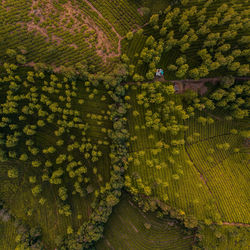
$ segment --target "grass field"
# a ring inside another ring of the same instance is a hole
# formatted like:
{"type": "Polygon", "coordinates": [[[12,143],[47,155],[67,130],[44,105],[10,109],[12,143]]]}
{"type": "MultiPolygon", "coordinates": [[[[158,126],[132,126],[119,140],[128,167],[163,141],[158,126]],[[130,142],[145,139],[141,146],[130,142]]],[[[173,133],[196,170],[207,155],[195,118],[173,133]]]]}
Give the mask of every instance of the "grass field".
{"type": "Polygon", "coordinates": [[[215,200],[223,221],[249,223],[250,219],[248,211],[249,203],[249,195],[248,184],[250,176],[248,167],[249,159],[249,148],[245,145],[245,141],[238,135],[233,134],[230,132],[232,128],[240,130],[247,129],[248,125],[247,121],[225,121],[222,115],[216,116],[214,124],[207,126],[203,126],[192,120],[189,121],[189,131],[187,132],[187,136],[195,132],[201,135],[196,142],[186,145],[186,149],[192,161],[202,175],[207,185],[215,200]],[[225,142],[230,144],[230,148],[227,150],[221,150],[216,147],[216,145],[225,143],[225,142]],[[239,149],[239,152],[235,152],[234,149],[239,149]]]}
{"type": "MultiPolygon", "coordinates": [[[[81,81],[76,81],[74,88],[69,82],[64,83],[62,90],[59,85],[59,92],[57,95],[46,93],[45,89],[40,89],[46,80],[51,81],[49,75],[45,75],[44,81],[34,76],[35,82],[26,89],[20,88],[22,92],[16,92],[15,95],[25,94],[29,93],[30,88],[37,87],[38,91],[39,101],[42,95],[47,95],[54,102],[59,102],[66,112],[65,115],[71,109],[79,111],[79,116],[83,124],[88,124],[88,128],[86,133],[86,137],[93,146],[95,145],[102,154],[94,163],[84,158],[80,152],[66,148],[72,143],[80,143],[82,136],[76,128],[70,130],[62,136],[55,136],[55,131],[61,127],[55,121],[39,128],[36,134],[32,137],[34,144],[39,151],[51,146],[56,146],[56,153],[51,155],[41,153],[38,157],[34,157],[28,151],[22,138],[20,144],[24,143],[17,151],[18,155],[26,152],[29,156],[29,160],[25,162],[19,161],[17,158],[7,162],[1,163],[0,172],[0,196],[16,217],[22,219],[31,226],[39,226],[42,228],[44,244],[51,250],[55,245],[54,241],[57,235],[65,236],[68,226],[72,226],[73,230],[77,231],[80,225],[89,218],[92,210],[91,205],[95,196],[93,191],[98,190],[109,182],[110,176],[109,140],[107,135],[108,130],[112,128],[112,123],[109,118],[108,110],[108,106],[112,101],[101,84],[95,87],[90,83],[89,87],[81,81]],[[58,195],[58,189],[61,185],[54,185],[46,181],[42,181],[42,174],[47,173],[50,177],[54,169],[57,170],[58,166],[55,161],[59,154],[73,155],[74,158],[83,161],[88,170],[88,174],[84,176],[85,188],[91,183],[89,195],[86,191],[84,197],[80,197],[78,193],[74,194],[74,183],[68,175],[62,175],[63,184],[68,190],[68,198],[66,202],[71,206],[72,213],[69,217],[58,213],[62,202],[58,195]],[[42,185],[42,191],[41,195],[35,197],[30,190],[34,186],[28,181],[31,176],[36,177],[36,184],[42,185]],[[53,164],[50,170],[40,166],[39,168],[32,167],[32,160],[39,160],[44,164],[45,160],[50,160],[53,164]],[[13,167],[17,168],[19,177],[13,181],[8,178],[8,170],[13,167]],[[58,146],[56,141],[60,138],[67,142],[66,146],[58,146]],[[77,90],[78,94],[76,97],[72,96],[66,101],[69,94],[73,89],[77,90]],[[42,205],[37,202],[42,196],[47,201],[42,205]],[[76,138],[70,138],[68,137],[75,134],[76,138]],[[79,103],[80,98],[84,103],[79,103]],[[95,98],[89,97],[91,94],[95,98]],[[62,101],[62,96],[66,98],[62,101]],[[85,183],[85,178],[89,179],[85,183]]],[[[11,120],[19,125],[19,129],[30,122],[34,124],[38,118],[38,110],[31,117],[27,116],[27,121],[11,120]]],[[[5,80],[1,87],[1,94],[5,93],[9,86],[9,82],[5,80]]],[[[30,69],[23,69],[20,75],[25,76],[30,69]]],[[[21,115],[24,103],[18,102],[21,115]]],[[[59,75],[58,81],[52,80],[60,84],[62,80],[59,75]]],[[[4,95],[1,100],[2,104],[6,102],[4,95]]],[[[43,106],[42,110],[48,110],[43,106]]],[[[67,120],[67,116],[62,119],[67,120]]],[[[56,118],[60,119],[60,115],[56,118]]]]}
{"type": "Polygon", "coordinates": [[[193,237],[192,235],[184,235],[181,229],[176,225],[171,225],[171,221],[166,219],[158,219],[152,214],[145,214],[129,200],[128,196],[124,195],[119,204],[115,207],[111,216],[106,226],[104,233],[104,238],[97,243],[96,247],[98,250],[107,249],[133,249],[137,250],[156,249],[162,249],[166,250],[175,249],[183,250],[191,248],[193,237]],[[145,223],[151,225],[150,229],[145,228],[145,223]]]}
{"type": "MultiPolygon", "coordinates": [[[[131,192],[145,193],[146,187],[150,187],[151,191],[147,194],[155,196],[162,200],[167,196],[166,203],[172,206],[184,210],[186,214],[191,214],[202,220],[208,219],[214,221],[220,220],[231,222],[242,222],[249,223],[249,218],[247,210],[249,201],[248,200],[249,192],[246,185],[249,181],[249,171],[247,167],[249,156],[242,137],[231,133],[232,128],[238,129],[238,133],[243,129],[247,129],[247,122],[239,121],[226,121],[224,116],[215,112],[209,114],[205,112],[197,112],[194,118],[187,119],[184,124],[190,126],[187,131],[176,136],[173,136],[168,132],[164,134],[146,126],[146,114],[148,110],[156,110],[153,104],[147,108],[137,104],[137,96],[144,91],[139,87],[136,89],[130,88],[129,93],[131,99],[130,103],[132,107],[128,115],[129,129],[131,136],[130,146],[129,150],[131,158],[127,174],[131,178],[132,186],[131,192]],[[157,150],[157,143],[161,141],[169,145],[173,139],[185,139],[186,143],[177,147],[179,154],[173,154],[173,147],[166,149],[157,150]],[[197,120],[200,115],[207,117],[216,117],[213,124],[203,126],[197,120]],[[228,150],[218,149],[218,145],[227,143],[231,145],[228,150]],[[187,138],[192,136],[193,142],[188,142],[187,138]],[[137,116],[133,115],[134,111],[138,112],[137,116]],[[233,152],[239,147],[239,152],[233,152]]],[[[181,98],[178,94],[171,98],[176,101],[176,105],[181,103],[181,98]]]]}

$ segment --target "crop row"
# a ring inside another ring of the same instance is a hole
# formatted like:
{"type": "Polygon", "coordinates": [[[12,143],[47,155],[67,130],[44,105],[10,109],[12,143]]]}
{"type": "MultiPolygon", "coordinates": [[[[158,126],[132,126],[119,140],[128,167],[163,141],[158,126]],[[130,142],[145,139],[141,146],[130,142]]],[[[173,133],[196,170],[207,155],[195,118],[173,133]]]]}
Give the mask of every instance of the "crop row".
{"type": "Polygon", "coordinates": [[[95,1],[96,0],[90,0],[90,1],[103,15],[115,28],[119,34],[123,36],[129,31],[137,27],[137,25],[141,25],[142,23],[142,18],[139,14],[137,10],[138,6],[134,3],[130,1],[126,0],[122,0],[106,1],[99,0],[95,1]]]}
{"type": "Polygon", "coordinates": [[[150,249],[154,248],[161,249],[189,249],[191,242],[191,237],[184,239],[181,234],[178,227],[171,227],[166,220],[160,221],[152,215],[144,214],[140,212],[138,208],[131,204],[127,198],[123,198],[119,204],[114,210],[109,221],[106,226],[106,230],[104,234],[104,238],[97,245],[97,249],[107,249],[111,248],[118,249],[150,249]],[[147,224],[150,228],[146,229],[147,224]]]}

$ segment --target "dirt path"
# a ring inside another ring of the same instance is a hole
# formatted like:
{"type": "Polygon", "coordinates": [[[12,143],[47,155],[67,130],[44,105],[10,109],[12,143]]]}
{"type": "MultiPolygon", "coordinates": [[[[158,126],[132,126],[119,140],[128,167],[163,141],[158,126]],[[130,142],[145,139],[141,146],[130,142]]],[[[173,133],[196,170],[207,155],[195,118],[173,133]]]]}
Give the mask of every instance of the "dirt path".
{"type": "MultiPolygon", "coordinates": [[[[198,173],[199,173],[200,177],[200,178],[205,185],[208,189],[209,193],[211,194],[212,198],[214,198],[213,194],[210,188],[207,184],[207,179],[206,179],[204,174],[201,172],[193,161],[193,160],[186,147],[185,146],[185,151],[187,154],[190,160],[193,164],[193,165],[198,173]]],[[[217,203],[215,203],[215,205],[217,209],[217,210],[220,214],[220,210],[217,203]]]]}
{"type": "Polygon", "coordinates": [[[84,0],[89,6],[92,10],[96,12],[100,18],[104,20],[111,28],[114,33],[115,33],[119,40],[118,43],[118,54],[117,52],[116,56],[120,56],[121,54],[121,42],[124,37],[123,37],[117,32],[112,24],[103,16],[101,12],[94,7],[92,3],[91,4],[88,0],[84,0]]]}
{"type": "MultiPolygon", "coordinates": [[[[93,4],[87,0],[84,0],[89,6],[92,10],[96,12],[100,18],[104,20],[111,28],[114,33],[115,33],[118,38],[118,53],[113,56],[121,56],[122,52],[121,51],[121,41],[127,36],[121,36],[116,30],[114,26],[110,23],[108,19],[105,18],[99,10],[97,10],[93,4]]],[[[131,30],[132,33],[133,31],[133,33],[146,26],[150,23],[148,22],[142,25],[143,26],[138,26],[138,28],[131,30]]]]}
{"type": "Polygon", "coordinates": [[[246,227],[250,227],[250,224],[244,223],[234,223],[226,222],[222,222],[223,225],[236,226],[246,227]]]}
{"type": "MultiPolygon", "coordinates": [[[[207,88],[205,85],[206,82],[211,82],[209,83],[215,84],[221,80],[221,77],[207,78],[202,78],[198,80],[191,79],[177,80],[165,80],[164,77],[160,77],[162,78],[155,78],[154,80],[150,81],[146,81],[146,83],[151,83],[155,81],[166,82],[171,82],[179,87],[179,89],[177,92],[177,93],[181,93],[188,89],[191,89],[195,91],[200,92],[201,95],[203,95],[207,92],[207,88]]],[[[235,80],[250,80],[250,77],[235,77],[235,80]]],[[[138,84],[138,82],[126,82],[128,83],[123,83],[124,85],[127,84],[129,85],[138,84]]]]}

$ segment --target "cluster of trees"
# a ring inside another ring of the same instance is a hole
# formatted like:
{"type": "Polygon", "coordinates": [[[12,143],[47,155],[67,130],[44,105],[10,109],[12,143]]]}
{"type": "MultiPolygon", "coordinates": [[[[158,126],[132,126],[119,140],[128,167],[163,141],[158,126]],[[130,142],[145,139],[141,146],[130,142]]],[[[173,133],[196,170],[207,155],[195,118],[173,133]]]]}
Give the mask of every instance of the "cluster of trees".
{"type": "Polygon", "coordinates": [[[160,82],[154,82],[152,83],[143,83],[141,86],[141,91],[137,94],[136,98],[139,105],[143,105],[146,110],[145,115],[145,125],[147,128],[151,128],[164,134],[168,131],[173,135],[177,135],[180,131],[185,131],[187,128],[181,121],[188,119],[191,114],[188,109],[186,111],[183,106],[175,102],[173,96],[174,92],[174,88],[172,84],[167,85],[160,82]]]}
{"type": "MultiPolygon", "coordinates": [[[[226,76],[221,78],[219,87],[214,90],[209,95],[205,97],[199,98],[199,101],[196,101],[197,98],[193,99],[195,107],[198,104],[203,109],[205,108],[209,110],[213,110],[216,108],[224,109],[225,111],[229,111],[231,116],[237,119],[242,119],[248,116],[249,105],[250,87],[250,81],[244,80],[238,80],[231,76],[226,76]]],[[[199,122],[203,124],[210,124],[213,122],[211,117],[206,122],[203,118],[199,118],[199,122]]]]}
{"type": "Polygon", "coordinates": [[[174,8],[173,10],[167,9],[165,18],[160,33],[163,37],[167,37],[165,51],[168,52],[175,46],[180,46],[179,50],[183,55],[176,60],[176,65],[173,64],[168,66],[168,70],[172,71],[176,71],[176,77],[181,78],[188,76],[195,79],[207,76],[209,72],[217,69],[221,67],[227,67],[228,70],[235,72],[239,75],[247,75],[249,72],[249,65],[240,63],[243,57],[247,58],[249,55],[249,50],[246,45],[249,38],[238,34],[240,30],[245,30],[247,27],[247,12],[244,12],[243,15],[239,15],[234,9],[226,4],[222,4],[217,10],[214,16],[206,17],[207,10],[206,6],[199,11],[195,5],[181,13],[180,8],[174,8]],[[196,59],[197,63],[201,61],[201,66],[189,69],[189,63],[186,63],[185,56],[185,51],[191,47],[193,43],[202,43],[203,40],[203,48],[195,53],[201,60],[196,59]],[[226,22],[230,29],[220,33],[213,33],[212,28],[216,26],[216,28],[223,27],[226,22]],[[240,49],[234,42],[236,38],[241,45],[240,49]],[[189,19],[196,20],[198,21],[194,23],[190,24],[189,19]],[[180,40],[174,38],[175,32],[177,37],[182,36],[180,40]],[[179,30],[171,30],[178,25],[179,30]]]}
{"type": "MultiPolygon", "coordinates": [[[[99,176],[98,169],[93,166],[103,155],[99,145],[103,142],[93,142],[88,135],[89,126],[80,117],[80,111],[73,108],[77,102],[77,94],[78,88],[74,80],[70,80],[64,75],[59,77],[53,73],[49,73],[42,71],[29,71],[21,76],[18,75],[19,69],[16,65],[8,63],[4,63],[5,73],[2,74],[0,79],[1,85],[1,93],[3,97],[0,104],[0,119],[1,135],[0,141],[1,155],[0,153],[1,160],[6,160],[6,158],[16,159],[22,161],[30,162],[32,167],[40,169],[42,174],[35,176],[30,176],[29,180],[32,194],[41,200],[42,196],[43,183],[48,182],[52,184],[58,185],[58,194],[61,200],[60,214],[70,215],[70,207],[67,203],[68,192],[82,196],[87,194],[86,186],[90,180],[87,175],[89,171],[99,176]],[[64,178],[66,174],[72,179],[74,189],[62,186],[64,178]],[[47,132],[55,140],[49,141],[41,141],[37,138],[44,137],[47,132]]],[[[89,95],[89,99],[94,98],[98,93],[98,88],[99,80],[90,78],[85,83],[85,90],[89,95]]],[[[18,178],[18,168],[14,168],[8,169],[8,174],[9,178],[18,178]]],[[[109,113],[100,117],[88,117],[100,121],[103,119],[109,120],[109,113]]],[[[108,133],[105,128],[102,132],[108,133]]],[[[12,51],[6,51],[10,54],[12,51]]]]}
{"type": "MultiPolygon", "coordinates": [[[[187,8],[171,7],[170,5],[162,14],[152,14],[148,25],[152,27],[154,36],[147,32],[147,39],[144,47],[140,52],[136,65],[130,65],[131,69],[131,73],[134,81],[143,81],[144,75],[139,74],[138,70],[144,73],[147,79],[152,80],[156,70],[162,57],[170,57],[176,61],[168,65],[164,65],[172,75],[174,72],[176,78],[190,78],[197,79],[208,76],[211,71],[222,70],[224,69],[240,76],[244,76],[250,73],[249,64],[246,62],[250,52],[248,46],[250,37],[242,33],[248,29],[249,24],[248,17],[248,11],[246,10],[241,13],[237,12],[233,6],[224,3],[219,6],[213,15],[206,5],[200,6],[194,6],[187,8]],[[138,65],[142,65],[146,71],[141,69],[138,65]]],[[[133,33],[130,33],[129,40],[133,39],[133,33]]],[[[125,62],[129,64],[129,58],[126,57],[125,62]]]]}
{"type": "Polygon", "coordinates": [[[104,224],[107,222],[108,218],[112,211],[112,207],[118,203],[124,183],[123,173],[127,167],[127,149],[126,145],[129,135],[125,125],[127,120],[125,117],[127,110],[129,106],[125,99],[125,87],[121,83],[127,76],[127,71],[122,71],[119,65],[119,70],[115,69],[112,76],[109,79],[109,93],[114,102],[110,107],[111,115],[114,129],[109,132],[109,137],[111,140],[110,150],[111,148],[110,157],[112,168],[110,182],[108,183],[98,191],[95,192],[96,198],[92,206],[93,208],[89,221],[84,223],[83,224],[75,235],[69,235],[62,243],[61,249],[71,249],[90,248],[95,242],[101,238],[104,228],[104,224]]]}
{"type": "Polygon", "coordinates": [[[155,197],[151,197],[140,194],[135,194],[131,197],[141,209],[145,212],[156,212],[158,217],[163,218],[161,217],[167,216],[173,219],[173,223],[179,223],[186,229],[186,233],[192,233],[196,232],[199,227],[199,222],[194,216],[190,216],[186,215],[184,211],[176,208],[171,207],[160,201],[155,197]]]}

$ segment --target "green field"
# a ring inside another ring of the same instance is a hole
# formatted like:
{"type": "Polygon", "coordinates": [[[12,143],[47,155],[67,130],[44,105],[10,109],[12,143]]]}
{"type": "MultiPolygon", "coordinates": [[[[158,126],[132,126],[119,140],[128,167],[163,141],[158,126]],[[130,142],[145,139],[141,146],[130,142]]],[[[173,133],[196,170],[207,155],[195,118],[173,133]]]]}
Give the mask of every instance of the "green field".
{"type": "MultiPolygon", "coordinates": [[[[220,119],[216,113],[197,112],[194,118],[187,119],[184,124],[190,127],[186,131],[174,136],[169,132],[163,133],[147,126],[148,119],[146,115],[149,110],[159,111],[160,105],[152,104],[146,108],[142,104],[138,105],[138,96],[146,90],[139,86],[136,88],[131,86],[129,93],[131,99],[130,103],[132,107],[128,115],[129,129],[131,135],[130,146],[130,162],[127,174],[127,183],[132,182],[132,187],[128,186],[131,193],[145,193],[149,195],[155,196],[170,205],[184,210],[186,214],[193,215],[202,220],[208,219],[214,221],[220,220],[231,222],[242,222],[249,223],[249,218],[247,209],[248,205],[248,195],[247,184],[249,180],[249,172],[247,166],[249,160],[248,149],[245,147],[243,138],[239,135],[232,134],[231,130],[237,128],[239,134],[240,130],[247,128],[247,122],[238,121],[226,121],[220,113],[220,119]],[[207,124],[203,126],[197,119],[201,115],[205,117],[216,117],[213,124],[207,124]],[[175,147],[165,148],[164,144],[171,145],[173,139],[176,140],[185,139],[187,143],[175,147]],[[218,149],[218,145],[226,143],[230,144],[229,150],[218,149]],[[139,115],[132,115],[136,110],[139,115]],[[173,149],[177,149],[176,154],[173,149]],[[240,150],[235,153],[235,149],[240,150]]],[[[176,105],[181,103],[181,96],[176,95],[172,96],[167,97],[167,99],[175,100],[176,105]]],[[[164,119],[161,115],[159,118],[164,124],[164,119]]],[[[155,91],[155,96],[160,92],[155,91]]]]}
{"type": "MultiPolygon", "coordinates": [[[[248,197],[250,192],[248,190],[249,174],[248,164],[249,160],[249,148],[246,147],[243,139],[238,135],[231,134],[230,131],[233,128],[244,128],[241,123],[224,121],[222,119],[216,121],[213,125],[207,126],[197,126],[195,129],[196,133],[200,133],[200,137],[199,140],[186,146],[186,149],[192,161],[203,178],[212,194],[221,215],[223,221],[234,222],[242,222],[249,223],[248,209],[249,203],[248,197]],[[216,147],[216,145],[225,143],[225,142],[230,144],[230,148],[227,150],[221,150],[216,147]],[[234,152],[235,148],[239,150],[239,152],[234,152]]],[[[190,130],[194,130],[194,123],[191,122],[190,130]]],[[[245,124],[246,127],[247,122],[245,124]]]]}
{"type": "Polygon", "coordinates": [[[104,238],[98,242],[96,246],[97,250],[106,249],[134,249],[138,250],[155,249],[178,249],[182,250],[187,249],[191,249],[193,239],[193,235],[184,235],[181,228],[177,225],[172,224],[171,220],[163,219],[158,219],[154,214],[146,214],[144,213],[130,201],[129,195],[124,195],[119,204],[114,210],[106,226],[104,233],[104,238]],[[151,227],[148,229],[146,228],[147,224],[151,227]]]}

